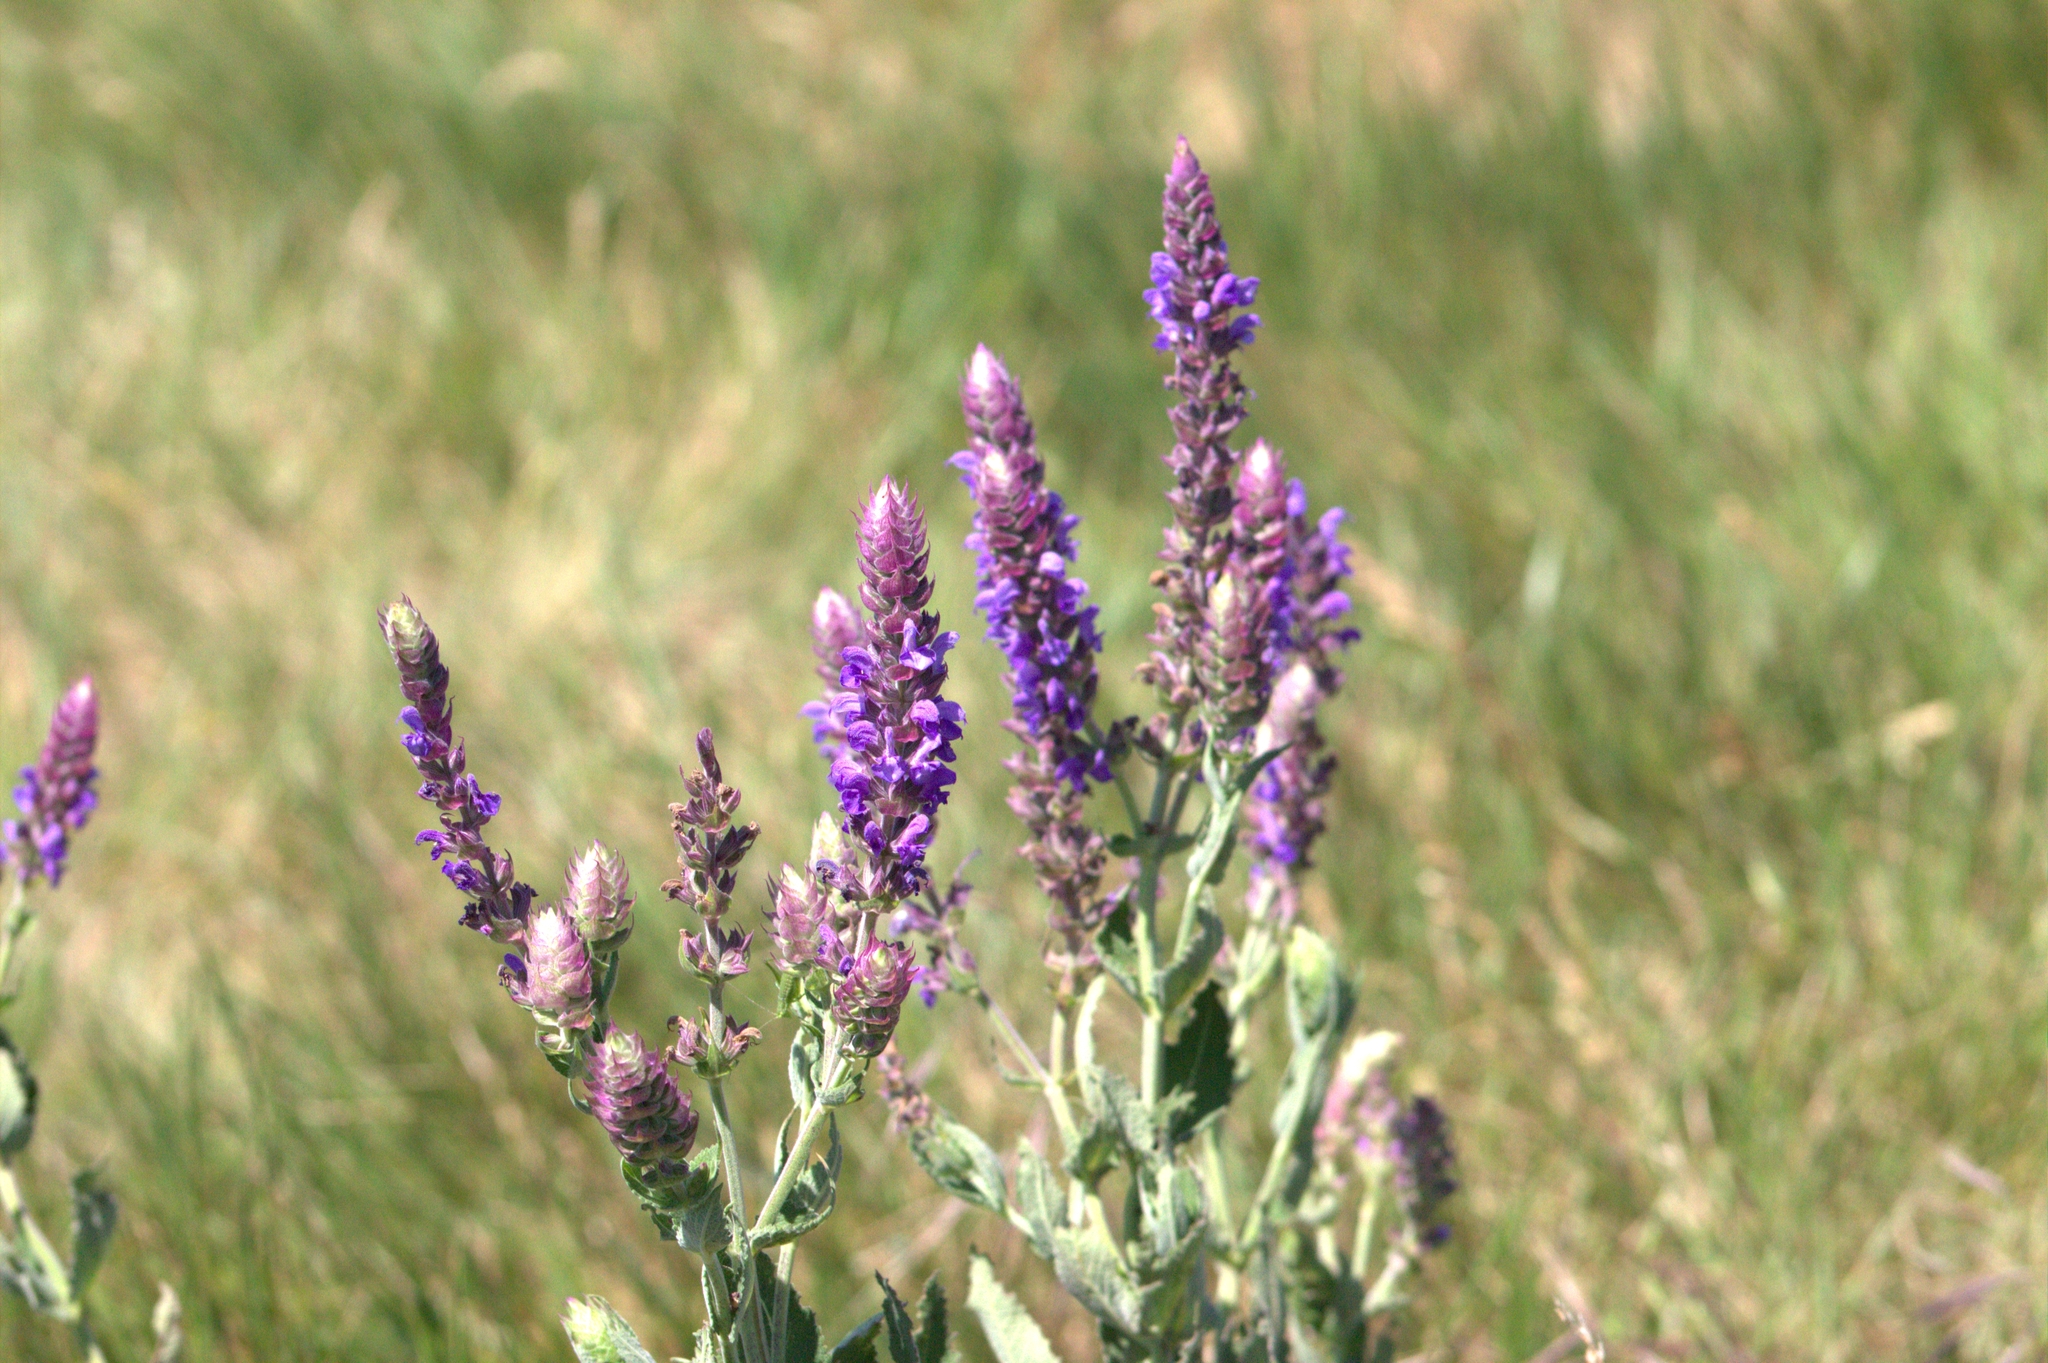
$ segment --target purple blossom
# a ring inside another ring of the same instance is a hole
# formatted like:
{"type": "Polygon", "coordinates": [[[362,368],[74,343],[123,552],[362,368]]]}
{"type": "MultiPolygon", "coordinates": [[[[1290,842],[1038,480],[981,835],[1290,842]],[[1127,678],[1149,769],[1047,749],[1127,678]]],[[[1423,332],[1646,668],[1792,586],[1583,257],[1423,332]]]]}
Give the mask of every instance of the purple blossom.
{"type": "Polygon", "coordinates": [[[621,855],[595,841],[572,861],[565,875],[565,892],[561,907],[572,918],[593,951],[614,952],[631,936],[633,900],[629,893],[629,873],[621,855]]]}
{"type": "Polygon", "coordinates": [[[499,810],[500,796],[483,790],[475,777],[466,773],[464,748],[452,735],[452,710],[447,693],[449,673],[439,660],[437,638],[407,597],[381,612],[379,619],[408,701],[398,718],[407,731],[401,741],[424,780],[417,794],[439,808],[441,828],[422,831],[415,841],[427,846],[449,880],[470,899],[459,921],[485,934],[516,941],[526,925],[534,895],[534,888],[516,880],[511,856],[494,852],[481,838],[481,830],[499,810]]]}
{"type": "Polygon", "coordinates": [[[1198,644],[1204,632],[1211,597],[1231,548],[1230,519],[1238,457],[1228,439],[1243,418],[1247,392],[1228,357],[1252,340],[1258,317],[1233,311],[1252,304],[1259,281],[1232,274],[1209,182],[1183,137],[1167,174],[1162,204],[1164,249],[1153,257],[1146,303],[1160,330],[1156,345],[1174,355],[1174,371],[1165,383],[1180,399],[1169,413],[1177,442],[1164,458],[1175,480],[1167,496],[1175,517],[1164,535],[1163,568],[1156,577],[1164,593],[1152,639],[1154,651],[1140,675],[1160,688],[1169,710],[1185,712],[1203,698],[1204,682],[1198,671],[1198,644]]]}
{"type": "Polygon", "coordinates": [[[70,834],[83,827],[98,801],[93,786],[98,774],[92,760],[97,736],[98,716],[97,697],[91,678],[83,677],[60,698],[54,710],[44,745],[35,764],[23,768],[12,796],[22,817],[0,823],[0,865],[12,860],[24,887],[41,873],[54,888],[62,879],[70,834]]]}
{"type": "Polygon", "coordinates": [[[972,977],[978,968],[976,959],[959,936],[959,923],[973,887],[956,872],[943,896],[929,883],[919,898],[903,901],[892,913],[889,920],[890,933],[899,938],[915,933],[926,937],[929,963],[923,970],[918,983],[920,998],[927,1008],[934,1006],[939,995],[951,988],[955,972],[972,977]]]}
{"type": "Polygon", "coordinates": [[[556,907],[533,914],[523,935],[522,952],[506,955],[499,977],[515,1003],[534,1012],[542,1024],[568,1031],[590,1027],[594,1019],[594,978],[588,945],[570,914],[556,907]]]}
{"type": "Polygon", "coordinates": [[[648,1049],[638,1034],[613,1028],[586,1056],[586,1078],[591,1109],[625,1161],[642,1182],[656,1188],[678,1188],[689,1177],[685,1160],[693,1146],[698,1120],[688,1096],[680,1091],[661,1057],[648,1049]]]}
{"type": "Polygon", "coordinates": [[[702,766],[697,773],[683,773],[688,800],[670,806],[673,830],[678,846],[679,877],[662,884],[665,895],[695,910],[713,928],[728,909],[737,878],[737,868],[759,835],[758,824],[734,824],[731,816],[741,803],[741,791],[724,783],[711,728],[700,729],[695,742],[702,766]]]}
{"type": "Polygon", "coordinates": [[[813,721],[813,738],[821,756],[829,763],[839,755],[844,745],[845,723],[840,717],[841,704],[846,694],[838,682],[845,663],[845,649],[861,644],[865,631],[858,611],[838,592],[829,586],[821,588],[812,608],[811,625],[814,652],[818,659],[817,671],[826,688],[822,698],[805,704],[800,713],[813,721]]]}
{"type": "Polygon", "coordinates": [[[934,833],[937,813],[955,779],[953,741],[961,735],[962,709],[940,693],[949,673],[944,659],[958,636],[940,629],[939,616],[925,609],[932,592],[925,521],[914,498],[886,477],[860,512],[858,534],[865,618],[863,643],[845,649],[840,682],[845,693],[834,709],[844,726],[844,747],[830,765],[831,782],[840,796],[844,831],[859,839],[866,853],[862,867],[831,866],[835,886],[854,899],[900,901],[914,896],[930,879],[924,860],[934,833]]]}
{"type": "Polygon", "coordinates": [[[930,1124],[935,1114],[933,1104],[904,1063],[900,1052],[893,1041],[874,1060],[873,1071],[879,1079],[881,1096],[889,1111],[888,1127],[892,1134],[901,1134],[930,1124]]]}
{"type": "Polygon", "coordinates": [[[882,938],[871,943],[862,954],[841,958],[840,969],[842,977],[833,988],[833,1015],[843,1030],[842,1045],[849,1055],[872,1058],[883,1050],[894,1032],[910,988],[923,974],[907,944],[882,938]]]}

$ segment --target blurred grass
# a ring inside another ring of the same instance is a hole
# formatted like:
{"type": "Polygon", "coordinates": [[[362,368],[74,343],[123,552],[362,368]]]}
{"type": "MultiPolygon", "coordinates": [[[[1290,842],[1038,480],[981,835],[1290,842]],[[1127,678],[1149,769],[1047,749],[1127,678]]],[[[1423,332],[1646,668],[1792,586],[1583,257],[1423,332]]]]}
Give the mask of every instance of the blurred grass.
{"type": "MultiPolygon", "coordinates": [[[[104,806],[45,925],[26,1035],[51,1093],[38,1185],[102,1159],[129,1217],[102,1291],[129,1357],[158,1275],[184,1293],[197,1359],[560,1358],[559,1298],[605,1291],[664,1349],[681,1349],[698,1306],[683,1256],[662,1250],[552,1080],[422,857],[373,609],[406,589],[440,627],[475,768],[506,796],[505,835],[543,889],[576,843],[600,831],[658,883],[674,764],[708,721],[766,831],[760,862],[797,854],[824,787],[792,711],[810,688],[803,608],[819,580],[850,584],[847,508],[884,471],[909,476],[954,544],[966,518],[950,473],[957,366],[985,338],[1022,374],[1119,652],[1110,690],[1130,705],[1167,428],[1138,301],[1170,136],[1187,131],[1212,167],[1237,260],[1265,279],[1253,423],[1353,518],[1367,628],[1336,725],[1347,767],[1315,913],[1360,956],[1370,1020],[1402,1029],[1458,1123],[1467,1180],[1456,1244],[1428,1275],[1418,1350],[1522,1360],[1552,1340],[1560,1292],[1643,1358],[2039,1357],[2048,1324],[2048,649],[2048,232],[2048,15],[2038,3],[1460,4],[480,4],[10,1],[0,8],[0,730],[25,752],[62,679],[90,667],[108,700],[104,806]]],[[[951,1214],[865,1113],[843,1209],[807,1256],[806,1291],[837,1324],[869,1310],[872,1268],[915,1279],[978,1239],[1059,1309],[1002,1227],[951,1214]]],[[[939,851],[1006,850],[994,666],[966,652],[970,780],[939,851]]],[[[1028,1000],[1037,911],[996,856],[974,945],[1028,1000]]],[[[686,1001],[655,906],[632,949],[627,1013],[648,1028],[686,1001]]],[[[948,1100],[984,1123],[1018,1110],[975,1051],[952,1047],[948,1100]]],[[[50,1332],[4,1310],[8,1357],[61,1358],[50,1332]]],[[[968,562],[941,547],[941,606],[966,626],[968,562]]],[[[913,1052],[962,1019],[914,1020],[913,1052]]]]}

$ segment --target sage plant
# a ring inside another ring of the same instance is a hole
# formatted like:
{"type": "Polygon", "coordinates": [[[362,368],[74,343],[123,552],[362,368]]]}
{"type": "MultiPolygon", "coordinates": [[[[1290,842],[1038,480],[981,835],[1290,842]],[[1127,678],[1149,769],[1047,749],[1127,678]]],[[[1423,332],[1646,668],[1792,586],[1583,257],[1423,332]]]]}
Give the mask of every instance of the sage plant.
{"type": "MultiPolygon", "coordinates": [[[[985,908],[957,873],[942,886],[928,863],[953,784],[965,714],[947,690],[956,636],[934,612],[932,553],[922,508],[906,486],[884,478],[857,511],[855,592],[821,589],[809,622],[821,693],[804,709],[832,794],[801,865],[782,865],[749,908],[742,867],[758,837],[705,729],[671,816],[680,870],[661,890],[682,909],[678,958],[703,991],[697,1007],[671,1018],[665,1050],[612,1017],[620,945],[635,928],[627,867],[600,843],[571,861],[560,900],[546,904],[484,836],[501,803],[467,769],[436,636],[408,599],[380,617],[405,695],[403,740],[438,822],[418,836],[466,901],[460,920],[501,949],[500,982],[536,1024],[541,1049],[620,1154],[622,1176],[663,1236],[699,1257],[707,1313],[695,1344],[700,1363],[941,1363],[948,1349],[945,1304],[934,1277],[915,1318],[886,1282],[881,1310],[832,1347],[793,1288],[794,1244],[833,1213],[841,1164],[840,1112],[862,1099],[871,1071],[894,1131],[942,1188],[1011,1224],[1098,1322],[1105,1359],[1240,1361],[1390,1359],[1407,1283],[1448,1232],[1442,1208],[1456,1186],[1447,1119],[1435,1100],[1402,1093],[1397,1036],[1376,1030],[1349,1040],[1357,997],[1333,949],[1299,913],[1336,763],[1317,718],[1342,685],[1350,566],[1335,508],[1317,514],[1277,447],[1236,440],[1249,396],[1235,358],[1255,337],[1257,279],[1233,272],[1208,177],[1182,140],[1166,177],[1163,239],[1144,298],[1172,364],[1168,506],[1150,651],[1138,673],[1158,697],[1151,716],[1098,714],[1104,637],[1079,562],[1079,520],[1052,486],[1017,379],[986,345],[967,360],[960,390],[968,446],[952,457],[972,500],[975,605],[1001,658],[1010,698],[1010,800],[1044,907],[1048,1036],[1030,1042],[980,976],[972,944],[985,908]],[[1050,1115],[1053,1149],[1018,1139],[1011,1159],[943,1110],[891,1045],[913,993],[928,1007],[980,1007],[1050,1115]],[[776,1033],[792,1096],[763,1178],[750,1178],[726,1081],[776,1033]],[[1263,1140],[1229,1119],[1263,1047],[1288,1047],[1263,1140]],[[774,975],[777,1020],[738,1016],[728,986],[760,966],[774,975]],[[1110,1013],[1137,1020],[1134,1074],[1097,1037],[1110,1013]],[[1221,897],[1239,846],[1248,859],[1241,902],[1221,897]]],[[[1002,1363],[1047,1363],[1054,1355],[1029,1315],[976,1256],[968,1300],[1002,1363]]],[[[650,1358],[617,1312],[595,1298],[571,1302],[563,1323],[584,1363],[650,1358]]]]}
{"type": "MultiPolygon", "coordinates": [[[[68,1326],[78,1354],[90,1363],[104,1363],[106,1355],[96,1336],[84,1298],[110,1246],[117,1219],[117,1202],[88,1167],[71,1181],[72,1222],[68,1257],[42,1228],[25,1200],[15,1164],[33,1137],[38,1111],[38,1084],[22,1052],[6,1029],[0,1026],[0,1208],[6,1239],[0,1243],[0,1282],[36,1312],[68,1326]]],[[[64,878],[72,835],[83,828],[97,805],[95,753],[99,726],[97,693],[89,676],[68,689],[56,704],[43,747],[34,763],[22,768],[13,796],[18,816],[0,822],[0,864],[11,881],[6,908],[0,915],[0,1014],[17,1000],[16,955],[39,914],[32,892],[39,881],[53,892],[64,878]]],[[[175,1292],[162,1284],[152,1322],[156,1343],[151,1363],[173,1363],[182,1348],[181,1312],[175,1292]]]]}

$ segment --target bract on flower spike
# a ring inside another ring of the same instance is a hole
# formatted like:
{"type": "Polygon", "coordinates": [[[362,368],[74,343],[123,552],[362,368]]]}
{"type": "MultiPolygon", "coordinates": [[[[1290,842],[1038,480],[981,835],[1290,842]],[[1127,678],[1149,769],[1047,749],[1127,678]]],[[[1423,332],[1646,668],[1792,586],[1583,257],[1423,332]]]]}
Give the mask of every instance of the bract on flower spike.
{"type": "Polygon", "coordinates": [[[1160,556],[1166,565],[1153,576],[1166,598],[1155,609],[1154,651],[1140,675],[1158,687],[1170,711],[1186,711],[1202,698],[1202,679],[1197,673],[1197,654],[1211,595],[1230,550],[1229,524],[1238,456],[1228,441],[1243,417],[1248,393],[1228,357],[1253,340],[1258,315],[1236,312],[1254,302],[1259,280],[1232,274],[1208,177],[1182,137],[1167,174],[1162,202],[1163,249],[1152,256],[1151,283],[1143,298],[1160,329],[1155,345],[1174,354],[1174,371],[1164,382],[1179,398],[1169,414],[1177,440],[1164,459],[1175,480],[1167,496],[1173,512],[1160,556]]]}
{"type": "Polygon", "coordinates": [[[613,952],[623,945],[632,932],[632,898],[629,894],[629,875],[622,856],[601,843],[595,842],[571,862],[566,874],[565,892],[562,907],[573,919],[593,952],[613,952]]]}
{"type": "Polygon", "coordinates": [[[407,597],[380,612],[380,624],[400,675],[401,689],[409,702],[398,718],[408,731],[401,741],[423,779],[418,795],[439,808],[441,829],[421,831],[416,841],[427,846],[449,880],[470,898],[460,922],[485,934],[515,941],[525,927],[534,894],[532,887],[517,881],[511,856],[494,852],[481,838],[481,830],[500,809],[500,796],[483,790],[475,777],[467,773],[463,746],[453,737],[447,670],[440,662],[436,636],[407,597]]]}
{"type": "Polygon", "coordinates": [[[900,941],[877,940],[861,955],[845,962],[843,976],[833,989],[833,1013],[843,1030],[842,1045],[849,1055],[868,1058],[880,1054],[893,1034],[910,989],[923,973],[913,962],[910,948],[900,941]]]}
{"type": "Polygon", "coordinates": [[[93,786],[99,772],[93,763],[98,724],[97,698],[91,677],[83,677],[63,694],[54,709],[45,742],[35,763],[20,770],[20,782],[12,793],[21,817],[0,823],[0,865],[12,860],[24,886],[41,874],[54,888],[62,879],[71,833],[83,827],[98,801],[93,786]]]}
{"type": "Polygon", "coordinates": [[[862,603],[867,613],[863,643],[845,649],[838,714],[844,719],[845,747],[831,764],[831,780],[840,798],[844,831],[858,838],[865,852],[860,867],[833,865],[836,888],[862,901],[899,902],[918,893],[930,879],[924,860],[934,834],[938,810],[955,780],[953,741],[961,735],[962,708],[941,694],[949,672],[944,659],[958,640],[927,607],[932,591],[924,516],[913,496],[885,477],[859,513],[858,532],[862,603]]]}
{"type": "Polygon", "coordinates": [[[589,949],[572,916],[559,908],[547,908],[531,916],[523,940],[523,953],[507,955],[500,976],[514,1002],[534,1012],[543,1025],[566,1031],[590,1027],[593,1020],[594,979],[589,949]]]}

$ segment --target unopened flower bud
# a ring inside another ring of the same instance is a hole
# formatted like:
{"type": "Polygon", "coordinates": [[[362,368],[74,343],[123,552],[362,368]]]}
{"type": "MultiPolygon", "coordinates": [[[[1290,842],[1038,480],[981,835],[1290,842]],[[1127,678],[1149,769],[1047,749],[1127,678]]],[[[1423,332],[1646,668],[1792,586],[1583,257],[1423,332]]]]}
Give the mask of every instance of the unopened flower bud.
{"type": "Polygon", "coordinates": [[[772,906],[769,917],[771,936],[775,944],[775,962],[777,969],[785,972],[812,964],[818,959],[819,929],[826,925],[832,914],[831,892],[812,876],[785,864],[778,879],[768,883],[772,906]]]}
{"type": "Polygon", "coordinates": [[[631,936],[633,900],[628,893],[629,877],[622,855],[595,841],[572,861],[566,874],[566,887],[563,908],[574,920],[593,951],[605,953],[616,951],[631,936]]]}
{"type": "Polygon", "coordinates": [[[853,960],[834,991],[833,1014],[844,1030],[843,1044],[848,1054],[870,1058],[883,1050],[897,1026],[904,1000],[923,971],[913,963],[913,953],[906,943],[879,939],[861,956],[853,960]]]}
{"type": "Polygon", "coordinates": [[[693,1145],[698,1121],[688,1096],[680,1091],[660,1058],[650,1052],[638,1034],[613,1028],[587,1058],[587,1079],[591,1109],[617,1149],[641,1180],[657,1188],[678,1186],[689,1176],[685,1160],[693,1145]]]}
{"type": "Polygon", "coordinates": [[[589,950],[573,919],[559,908],[549,908],[533,916],[527,929],[524,955],[508,955],[499,975],[515,1002],[533,1011],[543,1023],[567,1030],[591,1026],[594,984],[589,950]]]}

